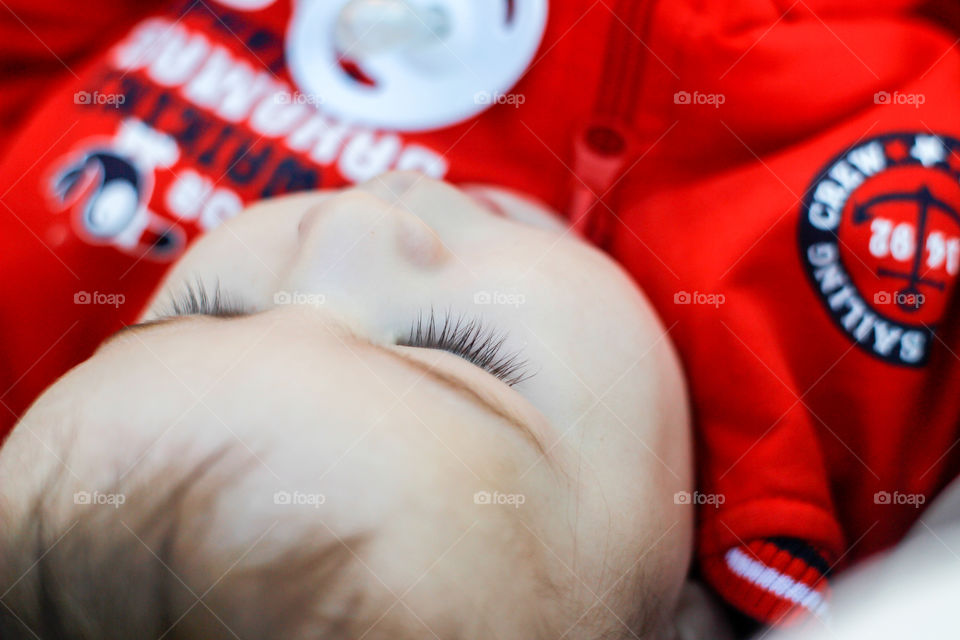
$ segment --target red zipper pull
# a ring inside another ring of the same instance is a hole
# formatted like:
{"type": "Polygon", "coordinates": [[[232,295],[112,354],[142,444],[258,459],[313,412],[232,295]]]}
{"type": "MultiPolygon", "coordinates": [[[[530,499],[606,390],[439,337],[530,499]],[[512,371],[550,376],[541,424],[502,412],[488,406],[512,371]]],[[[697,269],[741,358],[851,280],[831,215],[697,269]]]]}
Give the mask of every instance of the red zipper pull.
{"type": "Polygon", "coordinates": [[[574,140],[572,168],[574,174],[571,178],[567,214],[573,229],[599,246],[606,246],[613,228],[613,216],[605,202],[611,189],[626,167],[630,146],[623,128],[608,122],[593,122],[582,129],[574,140]]]}

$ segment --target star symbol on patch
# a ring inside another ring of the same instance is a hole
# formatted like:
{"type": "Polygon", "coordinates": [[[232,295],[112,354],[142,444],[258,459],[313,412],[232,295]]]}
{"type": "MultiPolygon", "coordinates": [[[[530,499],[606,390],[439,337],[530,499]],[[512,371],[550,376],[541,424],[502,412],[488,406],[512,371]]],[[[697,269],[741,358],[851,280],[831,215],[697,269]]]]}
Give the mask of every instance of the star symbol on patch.
{"type": "Polygon", "coordinates": [[[898,139],[887,143],[885,146],[885,152],[891,159],[897,162],[902,162],[908,157],[909,151],[906,144],[901,140],[898,139]]]}
{"type": "Polygon", "coordinates": [[[926,167],[930,167],[938,163],[942,162],[946,159],[947,151],[945,146],[939,137],[932,135],[916,136],[914,147],[910,150],[910,155],[922,163],[926,167]]]}

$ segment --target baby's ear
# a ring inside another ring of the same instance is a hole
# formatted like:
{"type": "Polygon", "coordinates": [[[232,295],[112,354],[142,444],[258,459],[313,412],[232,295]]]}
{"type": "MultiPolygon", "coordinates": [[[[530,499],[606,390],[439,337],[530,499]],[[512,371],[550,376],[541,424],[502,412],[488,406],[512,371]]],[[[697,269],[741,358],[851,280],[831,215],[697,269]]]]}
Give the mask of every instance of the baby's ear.
{"type": "Polygon", "coordinates": [[[715,640],[732,640],[735,636],[725,615],[718,601],[700,584],[689,579],[683,586],[678,604],[673,618],[673,637],[677,640],[701,640],[708,638],[715,640]]]}

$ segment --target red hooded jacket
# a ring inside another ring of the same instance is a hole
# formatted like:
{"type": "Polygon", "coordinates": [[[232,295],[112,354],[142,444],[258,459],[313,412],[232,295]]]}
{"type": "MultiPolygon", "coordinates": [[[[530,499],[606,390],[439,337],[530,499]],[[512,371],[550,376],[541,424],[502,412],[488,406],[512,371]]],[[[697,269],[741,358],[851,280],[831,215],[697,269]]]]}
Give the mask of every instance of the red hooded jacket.
{"type": "Polygon", "coordinates": [[[652,299],[680,350],[691,386],[697,428],[698,492],[676,497],[699,504],[698,554],[703,575],[731,603],[760,620],[778,622],[793,609],[824,611],[829,571],[896,542],[931,497],[957,474],[960,350],[955,284],[960,264],[960,61],[954,5],[900,0],[846,1],[552,0],[540,49],[511,94],[525,97],[523,104],[504,100],[465,122],[411,134],[347,125],[298,95],[284,52],[292,11],[289,0],[174,2],[8,0],[0,12],[0,150],[0,261],[3,270],[0,322],[0,435],[47,384],[86,357],[109,333],[134,320],[165,271],[193,238],[256,199],[297,190],[342,186],[393,168],[415,168],[448,180],[493,183],[521,190],[550,204],[627,266],[652,299]],[[132,218],[112,219],[95,198],[130,199],[132,218]]]}

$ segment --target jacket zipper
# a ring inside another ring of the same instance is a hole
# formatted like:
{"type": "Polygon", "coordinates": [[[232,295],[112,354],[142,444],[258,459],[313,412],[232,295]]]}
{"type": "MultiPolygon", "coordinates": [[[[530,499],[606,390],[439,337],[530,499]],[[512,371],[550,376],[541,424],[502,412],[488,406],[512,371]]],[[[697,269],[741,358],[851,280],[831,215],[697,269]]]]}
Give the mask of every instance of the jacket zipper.
{"type": "Polygon", "coordinates": [[[567,212],[572,228],[602,248],[610,245],[615,220],[609,208],[610,194],[635,151],[634,129],[646,57],[643,53],[644,45],[637,37],[645,41],[648,37],[655,0],[616,0],[604,56],[604,67],[591,118],[574,138],[571,184],[567,212]],[[641,28],[637,35],[628,26],[638,24],[638,17],[641,28]]]}

